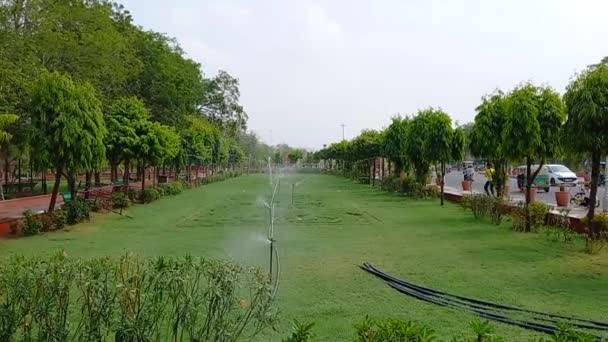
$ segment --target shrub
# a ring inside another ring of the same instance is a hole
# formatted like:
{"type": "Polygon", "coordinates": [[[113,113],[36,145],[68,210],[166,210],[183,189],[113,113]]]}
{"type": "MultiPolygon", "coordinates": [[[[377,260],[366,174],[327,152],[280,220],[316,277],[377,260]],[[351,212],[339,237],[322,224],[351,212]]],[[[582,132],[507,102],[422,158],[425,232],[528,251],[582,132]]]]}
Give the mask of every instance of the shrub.
{"type": "Polygon", "coordinates": [[[356,333],[356,341],[363,342],[407,341],[431,341],[437,339],[437,337],[432,329],[423,325],[409,321],[391,320],[379,321],[366,318],[362,323],[355,325],[356,333]]]}
{"type": "Polygon", "coordinates": [[[541,225],[545,225],[547,217],[549,213],[551,207],[545,203],[540,201],[536,201],[529,204],[530,216],[531,222],[531,226],[533,230],[537,230],[541,225]]]}
{"type": "Polygon", "coordinates": [[[66,220],[67,224],[71,225],[79,223],[90,218],[91,203],[88,200],[77,197],[63,205],[62,208],[65,212],[66,220]]]}
{"type": "Polygon", "coordinates": [[[39,216],[33,213],[32,209],[28,209],[23,212],[24,220],[23,224],[22,229],[23,234],[27,236],[34,235],[38,234],[44,228],[39,216]]]}
{"type": "Polygon", "coordinates": [[[293,331],[291,335],[287,338],[282,340],[282,342],[308,342],[313,340],[313,336],[312,329],[315,323],[301,323],[294,319],[293,326],[293,331]]]}
{"type": "Polygon", "coordinates": [[[63,229],[66,223],[66,216],[63,210],[56,210],[54,211],[40,216],[41,224],[42,222],[42,227],[41,231],[49,231],[63,229]]]}
{"type": "Polygon", "coordinates": [[[155,187],[155,188],[159,194],[160,197],[163,197],[167,195],[165,191],[165,189],[162,185],[160,186],[155,187]]]}
{"type": "Polygon", "coordinates": [[[385,177],[381,182],[381,189],[390,192],[396,192],[401,190],[401,182],[399,177],[385,177]]]}
{"type": "Polygon", "coordinates": [[[570,228],[570,219],[569,217],[570,209],[566,208],[560,208],[559,211],[559,215],[555,216],[555,219],[550,222],[545,228],[544,231],[547,238],[552,241],[561,241],[565,243],[571,243],[577,234],[577,233],[570,228]]]}
{"type": "Polygon", "coordinates": [[[52,221],[54,225],[54,229],[58,230],[64,228],[67,222],[67,219],[65,211],[61,209],[53,211],[54,212],[47,214],[52,217],[52,221]]]}
{"type": "Polygon", "coordinates": [[[517,205],[511,208],[510,214],[512,221],[512,228],[514,231],[523,232],[526,230],[526,219],[527,221],[525,206],[525,202],[518,202],[517,205]]]}
{"type": "Polygon", "coordinates": [[[104,208],[102,204],[103,204],[103,201],[98,199],[99,200],[89,200],[90,207],[90,211],[95,212],[101,212],[104,208]]]}
{"type": "Polygon", "coordinates": [[[142,199],[143,203],[150,203],[159,199],[160,195],[158,191],[154,188],[147,188],[143,190],[143,192],[142,199]]]}
{"type": "Polygon", "coordinates": [[[0,341],[103,341],[107,340],[126,341],[159,341],[163,340],[216,341],[250,340],[262,330],[274,323],[275,315],[272,308],[271,288],[267,274],[261,270],[242,266],[229,262],[190,257],[145,259],[130,255],[119,258],[99,258],[88,260],[71,259],[61,251],[49,259],[15,256],[4,258],[0,264],[0,288],[3,294],[2,311],[0,318],[0,341]]]}
{"type": "Polygon", "coordinates": [[[139,195],[139,191],[133,188],[128,188],[127,192],[127,196],[131,202],[133,202],[137,200],[140,196],[139,195]]]}
{"type": "Polygon", "coordinates": [[[596,254],[600,252],[608,243],[608,212],[601,212],[594,215],[593,223],[597,225],[598,233],[596,234],[591,234],[587,222],[587,217],[585,217],[581,220],[587,225],[587,233],[586,238],[585,251],[590,254],[596,254]]]}
{"type": "Polygon", "coordinates": [[[130,203],[128,196],[123,193],[112,194],[112,207],[115,209],[123,209],[129,207],[130,203]]]}
{"type": "Polygon", "coordinates": [[[461,204],[465,210],[471,210],[475,219],[479,219],[484,218],[488,215],[489,211],[489,199],[487,195],[479,193],[474,193],[476,194],[463,195],[461,204]]]}

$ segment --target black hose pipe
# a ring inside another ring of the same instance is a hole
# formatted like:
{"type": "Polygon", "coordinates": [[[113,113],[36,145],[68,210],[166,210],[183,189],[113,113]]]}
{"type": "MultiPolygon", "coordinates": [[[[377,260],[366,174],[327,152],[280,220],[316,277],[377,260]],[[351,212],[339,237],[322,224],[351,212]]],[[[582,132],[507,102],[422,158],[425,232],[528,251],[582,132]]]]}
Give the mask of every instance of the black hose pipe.
{"type": "Polygon", "coordinates": [[[572,324],[585,328],[600,330],[608,330],[608,322],[595,321],[574,316],[567,316],[525,309],[471,298],[455,295],[414,284],[394,277],[389,274],[384,272],[370,264],[365,262],[361,268],[385,280],[389,280],[393,282],[419,290],[429,292],[438,295],[455,298],[459,299],[459,300],[482,305],[498,309],[528,313],[566,320],[573,321],[572,324]],[[593,326],[575,324],[576,321],[592,324],[593,326]]]}

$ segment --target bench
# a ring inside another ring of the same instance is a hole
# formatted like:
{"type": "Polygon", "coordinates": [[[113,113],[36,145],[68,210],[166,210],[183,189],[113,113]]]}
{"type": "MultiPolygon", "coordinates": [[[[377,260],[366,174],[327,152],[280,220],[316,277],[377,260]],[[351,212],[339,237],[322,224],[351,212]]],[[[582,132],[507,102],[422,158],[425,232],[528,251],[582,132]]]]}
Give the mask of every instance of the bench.
{"type": "Polygon", "coordinates": [[[60,193],[63,199],[64,203],[68,203],[68,202],[72,201],[72,196],[71,192],[67,191],[66,192],[62,192],[60,193]]]}

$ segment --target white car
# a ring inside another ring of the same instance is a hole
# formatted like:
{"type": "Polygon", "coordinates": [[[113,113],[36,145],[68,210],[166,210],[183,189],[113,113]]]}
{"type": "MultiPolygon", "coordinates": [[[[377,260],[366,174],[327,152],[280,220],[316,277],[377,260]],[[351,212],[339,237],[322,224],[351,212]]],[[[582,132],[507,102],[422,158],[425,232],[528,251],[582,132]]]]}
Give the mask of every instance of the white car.
{"type": "Polygon", "coordinates": [[[577,182],[577,178],[576,174],[571,171],[570,169],[563,165],[557,164],[546,164],[546,170],[549,177],[549,181],[552,186],[563,184],[573,185],[577,182]]]}

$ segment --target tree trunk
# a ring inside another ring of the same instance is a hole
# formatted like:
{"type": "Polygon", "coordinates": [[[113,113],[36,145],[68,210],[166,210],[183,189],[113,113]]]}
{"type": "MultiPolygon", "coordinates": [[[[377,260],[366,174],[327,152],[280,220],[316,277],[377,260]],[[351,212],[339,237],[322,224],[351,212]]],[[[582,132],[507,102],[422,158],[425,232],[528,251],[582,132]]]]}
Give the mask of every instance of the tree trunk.
{"type": "Polygon", "coordinates": [[[531,220],[529,207],[531,196],[531,191],[533,184],[534,179],[533,181],[531,170],[531,161],[529,157],[527,157],[526,160],[526,166],[527,172],[526,176],[527,180],[526,197],[525,210],[525,215],[526,219],[525,226],[525,231],[527,232],[531,231],[531,220]]]}
{"type": "Polygon", "coordinates": [[[21,173],[21,164],[22,160],[20,157],[18,160],[17,174],[18,180],[18,192],[22,192],[22,188],[21,173]]]}
{"type": "Polygon", "coordinates": [[[70,192],[72,200],[76,198],[76,175],[69,173],[67,179],[68,177],[68,188],[70,192]]]}
{"type": "Polygon", "coordinates": [[[5,199],[3,185],[3,183],[0,176],[0,200],[4,201],[5,199]]]}
{"type": "MultiPolygon", "coordinates": [[[[143,204],[144,202],[144,197],[145,181],[145,177],[142,175],[141,180],[141,200],[143,204]]],[[[143,175],[144,170],[144,166],[142,164],[141,168],[141,171],[143,175]]]]}
{"type": "Polygon", "coordinates": [[[441,163],[441,171],[440,190],[440,205],[443,206],[444,204],[444,186],[445,168],[445,163],[443,160],[441,163]]]}
{"type": "Polygon", "coordinates": [[[372,181],[371,183],[372,187],[375,187],[376,171],[376,161],[375,157],[372,161],[373,165],[372,170],[372,181]]]}
{"type": "Polygon", "coordinates": [[[55,180],[52,192],[52,194],[49,206],[48,212],[53,212],[55,208],[57,197],[59,190],[61,180],[62,168],[58,167],[55,174],[55,180]]]}
{"type": "Polygon", "coordinates": [[[598,179],[599,179],[601,154],[599,150],[592,151],[592,155],[591,185],[589,204],[587,216],[588,227],[589,229],[590,238],[595,239],[599,238],[600,229],[599,224],[597,224],[593,221],[594,217],[597,197],[598,179]]]}
{"type": "Polygon", "coordinates": [[[93,171],[87,171],[85,174],[85,198],[89,199],[89,190],[90,190],[92,185],[93,171]]]}
{"type": "Polygon", "coordinates": [[[128,159],[126,159],[124,163],[125,169],[123,177],[123,182],[126,188],[129,184],[130,172],[130,163],[128,159]]]}
{"type": "Polygon", "coordinates": [[[94,178],[95,186],[101,186],[101,172],[97,171],[95,172],[94,173],[94,178]]]}
{"type": "Polygon", "coordinates": [[[43,194],[47,195],[46,194],[48,193],[47,184],[46,169],[44,169],[42,173],[42,182],[43,194]]]}
{"type": "Polygon", "coordinates": [[[5,157],[5,162],[4,169],[5,167],[4,178],[4,183],[7,184],[9,183],[9,173],[10,163],[8,155],[8,151],[7,154],[5,157]]]}

